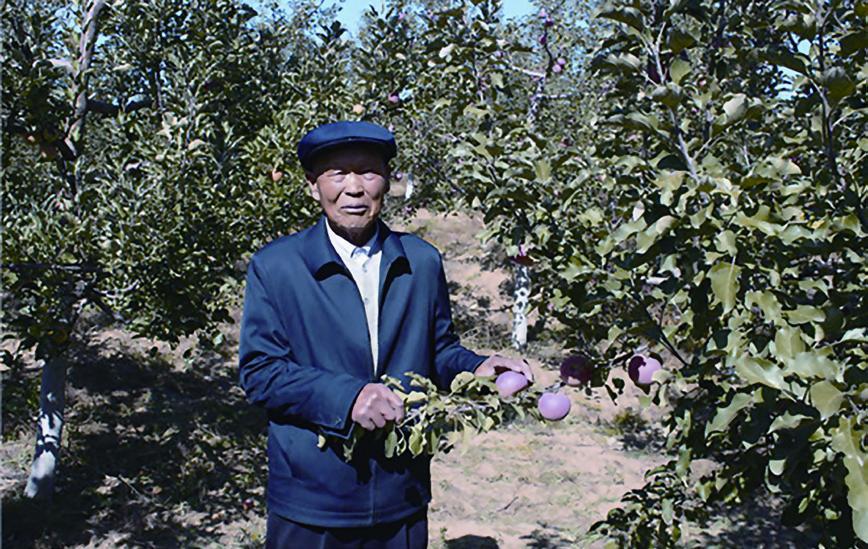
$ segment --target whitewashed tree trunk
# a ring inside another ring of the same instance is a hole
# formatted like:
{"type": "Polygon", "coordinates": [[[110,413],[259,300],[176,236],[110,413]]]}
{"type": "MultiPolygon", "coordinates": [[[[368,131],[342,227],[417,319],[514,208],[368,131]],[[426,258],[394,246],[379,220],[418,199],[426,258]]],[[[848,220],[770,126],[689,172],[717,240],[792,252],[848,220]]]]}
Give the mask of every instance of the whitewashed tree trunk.
{"type": "Polygon", "coordinates": [[[36,446],[30,474],[25,490],[25,496],[32,498],[48,499],[53,495],[57,464],[58,462],[64,421],[65,389],[67,362],[63,357],[54,357],[47,361],[43,368],[36,442],[36,446]]]}
{"type": "MultiPolygon", "coordinates": [[[[80,185],[83,172],[81,168],[83,141],[87,113],[96,108],[99,101],[92,101],[88,98],[90,70],[98,35],[98,18],[106,4],[106,0],[90,0],[82,13],[81,34],[79,40],[79,56],[77,65],[68,60],[60,61],[72,67],[72,86],[70,90],[73,101],[71,116],[67,120],[66,135],[60,144],[64,152],[57,159],[63,166],[69,194],[75,201],[80,185]]],[[[67,363],[61,354],[48,360],[43,368],[35,451],[30,474],[25,490],[25,496],[33,498],[50,498],[53,494],[64,420],[65,390],[67,363]]],[[[83,8],[82,3],[76,3],[83,8]]]]}
{"type": "Polygon", "coordinates": [[[514,348],[518,350],[525,350],[527,342],[527,333],[528,327],[527,314],[530,290],[530,275],[529,268],[524,265],[517,265],[515,272],[514,301],[513,312],[513,324],[511,340],[514,348]]]}
{"type": "Polygon", "coordinates": [[[405,175],[406,180],[406,184],[404,196],[405,201],[411,198],[414,191],[414,177],[409,173],[405,175]]]}

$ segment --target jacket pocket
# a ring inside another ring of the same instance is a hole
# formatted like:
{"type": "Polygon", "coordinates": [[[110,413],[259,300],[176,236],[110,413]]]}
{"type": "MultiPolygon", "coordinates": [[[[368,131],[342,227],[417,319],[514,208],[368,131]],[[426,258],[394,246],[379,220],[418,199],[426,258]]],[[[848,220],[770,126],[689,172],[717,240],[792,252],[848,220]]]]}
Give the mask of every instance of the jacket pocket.
{"type": "Polygon", "coordinates": [[[370,478],[369,466],[367,462],[359,464],[345,462],[331,445],[321,449],[317,447],[318,435],[313,431],[289,425],[272,425],[273,443],[278,451],[270,454],[270,459],[280,459],[283,463],[270,463],[270,470],[286,472],[288,482],[301,484],[308,490],[321,494],[324,499],[331,497],[342,498],[356,494],[363,496],[363,501],[367,502],[367,489],[370,478]]]}

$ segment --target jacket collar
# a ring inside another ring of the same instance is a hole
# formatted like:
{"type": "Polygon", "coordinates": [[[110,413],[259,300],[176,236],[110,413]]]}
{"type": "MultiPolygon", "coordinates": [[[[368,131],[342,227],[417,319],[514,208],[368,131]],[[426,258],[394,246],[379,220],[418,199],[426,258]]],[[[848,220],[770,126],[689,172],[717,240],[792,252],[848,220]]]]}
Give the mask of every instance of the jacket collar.
{"type": "MultiPolygon", "coordinates": [[[[346,268],[330,241],[326,231],[326,217],[323,213],[314,226],[307,233],[303,245],[303,258],[312,275],[316,277],[328,267],[338,267],[340,271],[346,268]]],[[[377,246],[382,250],[381,267],[385,267],[382,272],[388,272],[389,266],[398,259],[408,260],[400,240],[385,224],[382,220],[378,219],[377,246]]]]}

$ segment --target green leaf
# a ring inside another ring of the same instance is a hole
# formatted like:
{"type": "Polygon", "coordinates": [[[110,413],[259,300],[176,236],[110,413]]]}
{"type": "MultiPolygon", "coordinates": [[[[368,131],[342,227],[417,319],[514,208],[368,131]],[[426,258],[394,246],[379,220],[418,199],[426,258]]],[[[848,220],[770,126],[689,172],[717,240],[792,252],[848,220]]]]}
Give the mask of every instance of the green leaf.
{"type": "Polygon", "coordinates": [[[666,85],[657,85],[651,94],[651,98],[671,108],[677,107],[681,100],[681,91],[679,87],[671,83],[667,83],[666,85]]]}
{"type": "Polygon", "coordinates": [[[768,465],[769,471],[773,474],[779,476],[781,475],[784,469],[786,463],[786,459],[777,460],[773,459],[768,461],[768,465]]]}
{"type": "Polygon", "coordinates": [[[611,7],[601,10],[598,17],[609,19],[623,23],[641,32],[644,27],[642,13],[638,9],[631,7],[619,7],[611,7]]]}
{"type": "Polygon", "coordinates": [[[415,404],[426,401],[428,397],[425,393],[418,391],[413,391],[406,395],[403,403],[410,405],[415,404]]]}
{"type": "Polygon", "coordinates": [[[853,514],[853,527],[856,534],[863,542],[868,542],[868,469],[866,465],[868,458],[861,449],[860,440],[863,434],[854,431],[855,417],[845,418],[840,416],[838,427],[831,431],[831,446],[838,452],[844,455],[844,464],[848,472],[845,478],[845,482],[848,488],[847,498],[853,514]]]}
{"type": "Polygon", "coordinates": [[[763,313],[766,319],[771,321],[780,326],[784,324],[782,311],[782,307],[775,294],[769,291],[758,292],[752,291],[746,294],[746,306],[749,307],[755,304],[759,306],[763,313]]]}
{"type": "Polygon", "coordinates": [[[808,75],[808,70],[806,64],[801,58],[789,51],[784,49],[768,50],[764,56],[770,63],[787,68],[803,75],[808,75]]]}
{"type": "Polygon", "coordinates": [[[786,311],[786,315],[790,321],[795,324],[803,324],[811,322],[819,323],[826,319],[823,311],[817,307],[800,305],[796,309],[792,310],[786,311]]]}
{"type": "Polygon", "coordinates": [[[735,95],[723,105],[727,125],[733,124],[744,118],[747,112],[747,100],[744,94],[739,93],[735,95]]]}
{"type": "Polygon", "coordinates": [[[421,455],[423,449],[424,441],[424,437],[420,429],[413,429],[410,434],[409,440],[409,444],[408,448],[414,457],[421,455]]]}
{"type": "Polygon", "coordinates": [[[696,39],[690,34],[676,27],[671,30],[668,39],[668,46],[673,54],[677,54],[686,49],[691,47],[696,43],[696,39]]]}
{"type": "Polygon", "coordinates": [[[829,96],[835,104],[845,97],[851,94],[855,91],[855,84],[842,67],[833,67],[825,71],[821,78],[822,82],[829,91],[829,96]]]}
{"type": "Polygon", "coordinates": [[[442,58],[447,60],[451,58],[452,53],[457,44],[453,43],[445,46],[440,49],[438,53],[438,57],[442,58]]]}
{"type": "Polygon", "coordinates": [[[551,180],[551,165],[546,159],[542,159],[535,162],[534,166],[535,170],[536,181],[540,183],[544,183],[551,180]]]}
{"type": "Polygon", "coordinates": [[[461,390],[468,385],[474,381],[476,377],[472,372],[461,372],[455,376],[450,385],[450,390],[453,392],[457,392],[461,390]]]}
{"type": "Polygon", "coordinates": [[[384,443],[384,453],[387,458],[393,458],[397,444],[397,435],[394,429],[387,434],[384,443]]]}
{"type": "Polygon", "coordinates": [[[717,235],[715,242],[717,250],[735,257],[737,255],[736,238],[734,233],[729,230],[725,230],[717,235]]]}
{"type": "Polygon", "coordinates": [[[812,419],[808,416],[802,415],[800,414],[792,415],[788,412],[783,413],[785,414],[779,416],[774,419],[768,430],[768,433],[772,433],[780,429],[793,429],[799,426],[803,421],[812,419]]]}
{"type": "Polygon", "coordinates": [[[642,65],[641,59],[629,53],[619,55],[609,54],[598,63],[622,71],[629,72],[638,70],[642,65]]]}
{"type": "Polygon", "coordinates": [[[671,525],[673,521],[673,502],[671,498],[664,498],[661,505],[661,515],[665,524],[671,525]]]}
{"type": "Polygon", "coordinates": [[[839,411],[844,395],[833,384],[828,381],[822,381],[813,385],[810,390],[811,401],[820,413],[822,419],[827,419],[839,411]]]}
{"type": "Polygon", "coordinates": [[[864,328],[855,328],[846,331],[842,337],[840,341],[861,341],[863,342],[868,341],[868,329],[864,328]]]}
{"type": "Polygon", "coordinates": [[[732,263],[718,263],[712,267],[708,274],[711,281],[712,290],[715,296],[724,306],[724,312],[729,312],[734,307],[739,289],[739,278],[741,267],[732,263]]]}
{"type": "Polygon", "coordinates": [[[846,57],[860,50],[868,48],[868,30],[862,29],[862,30],[848,34],[840,39],[840,46],[839,55],[846,57]]]}
{"type": "Polygon", "coordinates": [[[799,353],[791,360],[787,362],[786,370],[787,374],[794,373],[803,379],[810,380],[817,378],[826,379],[835,379],[838,375],[841,369],[838,363],[828,358],[819,352],[811,350],[799,353]]]}
{"type": "Polygon", "coordinates": [[[669,71],[671,79],[676,85],[680,84],[681,80],[692,70],[690,64],[686,61],[680,58],[676,58],[670,66],[669,71]]]}
{"type": "Polygon", "coordinates": [[[745,393],[736,393],[728,405],[718,409],[712,421],[706,425],[705,436],[707,437],[709,434],[725,430],[739,412],[750,404],[753,399],[753,395],[745,393]]]}
{"type": "Polygon", "coordinates": [[[797,355],[805,351],[805,345],[801,336],[802,332],[799,328],[788,326],[783,326],[777,330],[774,341],[775,345],[775,356],[783,361],[794,358],[797,355]]]}
{"type": "Polygon", "coordinates": [[[783,371],[768,360],[746,356],[734,358],[735,364],[735,372],[750,384],[762,384],[777,389],[783,389],[786,385],[784,381],[783,371]]]}

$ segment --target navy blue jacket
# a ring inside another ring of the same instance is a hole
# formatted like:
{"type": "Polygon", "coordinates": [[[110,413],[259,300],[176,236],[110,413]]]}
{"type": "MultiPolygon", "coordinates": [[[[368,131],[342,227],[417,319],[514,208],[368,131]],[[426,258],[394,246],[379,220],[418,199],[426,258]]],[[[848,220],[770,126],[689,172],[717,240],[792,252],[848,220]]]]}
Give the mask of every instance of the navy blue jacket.
{"type": "Polygon", "coordinates": [[[391,231],[379,220],[381,255],[379,294],[379,337],[378,368],[375,376],[363,302],[354,280],[329,241],[323,216],[313,227],[274,240],[255,253],[249,262],[239,349],[240,382],[250,403],[266,408],[269,417],[267,502],[270,511],[301,523],[333,527],[357,527],[398,520],[424,508],[430,500],[429,458],[384,458],[381,442],[371,441],[358,447],[351,463],[344,460],[338,446],[316,447],[319,432],[346,437],[355,426],[350,418],[353,403],[361,389],[384,373],[403,379],[406,371],[421,373],[445,389],[457,373],[474,370],[485,358],[462,347],[453,329],[447,286],[441,257],[437,249],[417,236],[391,231]]]}

